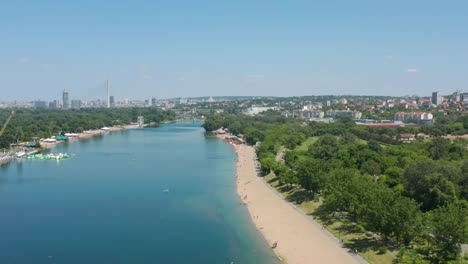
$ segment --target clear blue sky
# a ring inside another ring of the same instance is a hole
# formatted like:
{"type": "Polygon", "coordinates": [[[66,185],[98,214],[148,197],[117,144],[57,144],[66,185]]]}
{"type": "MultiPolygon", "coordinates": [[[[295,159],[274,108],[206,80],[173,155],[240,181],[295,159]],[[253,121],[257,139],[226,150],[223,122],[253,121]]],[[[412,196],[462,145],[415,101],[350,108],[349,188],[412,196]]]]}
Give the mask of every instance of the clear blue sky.
{"type": "Polygon", "coordinates": [[[71,98],[91,99],[104,97],[104,83],[108,77],[111,81],[113,94],[118,98],[131,98],[233,95],[267,95],[284,96],[322,94],[427,95],[436,90],[448,93],[457,89],[468,90],[468,1],[427,1],[407,0],[385,1],[294,1],[216,0],[178,1],[43,1],[3,1],[0,8],[0,100],[59,99],[64,86],[70,90],[71,98]]]}

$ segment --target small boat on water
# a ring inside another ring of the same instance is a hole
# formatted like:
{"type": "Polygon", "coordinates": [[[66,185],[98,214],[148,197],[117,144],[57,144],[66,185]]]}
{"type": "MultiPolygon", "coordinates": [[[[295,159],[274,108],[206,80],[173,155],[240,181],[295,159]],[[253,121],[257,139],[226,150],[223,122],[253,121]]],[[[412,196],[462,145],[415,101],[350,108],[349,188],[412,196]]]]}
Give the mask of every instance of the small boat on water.
{"type": "Polygon", "coordinates": [[[20,151],[16,153],[16,157],[18,158],[22,158],[22,157],[26,156],[26,152],[24,151],[20,151]]]}
{"type": "Polygon", "coordinates": [[[104,127],[102,128],[101,129],[101,130],[108,131],[111,129],[108,127],[104,127]]]}
{"type": "Polygon", "coordinates": [[[25,154],[28,156],[35,154],[39,152],[38,150],[33,150],[28,152],[25,154]]]}
{"type": "Polygon", "coordinates": [[[169,191],[170,193],[169,188],[167,188],[162,191],[165,193],[169,193],[169,191]]]}

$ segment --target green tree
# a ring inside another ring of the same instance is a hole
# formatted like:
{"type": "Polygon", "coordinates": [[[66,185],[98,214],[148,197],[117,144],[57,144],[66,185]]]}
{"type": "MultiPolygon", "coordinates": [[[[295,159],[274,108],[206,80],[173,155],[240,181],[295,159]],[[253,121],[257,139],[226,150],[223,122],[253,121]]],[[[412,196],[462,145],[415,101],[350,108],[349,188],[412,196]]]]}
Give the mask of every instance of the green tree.
{"type": "Polygon", "coordinates": [[[319,160],[307,157],[298,161],[295,169],[299,184],[304,188],[311,191],[315,192],[319,192],[323,188],[325,176],[326,171],[325,164],[319,160]]]}
{"type": "Polygon", "coordinates": [[[452,203],[434,210],[429,214],[430,224],[430,249],[432,254],[431,256],[433,263],[446,263],[447,261],[454,260],[459,256],[461,249],[460,244],[464,242],[466,238],[466,229],[468,217],[467,208],[460,204],[452,203]]]}
{"type": "Polygon", "coordinates": [[[448,150],[450,145],[450,141],[441,137],[436,137],[430,142],[428,146],[429,148],[429,155],[432,159],[437,160],[442,159],[448,156],[448,150]]]}

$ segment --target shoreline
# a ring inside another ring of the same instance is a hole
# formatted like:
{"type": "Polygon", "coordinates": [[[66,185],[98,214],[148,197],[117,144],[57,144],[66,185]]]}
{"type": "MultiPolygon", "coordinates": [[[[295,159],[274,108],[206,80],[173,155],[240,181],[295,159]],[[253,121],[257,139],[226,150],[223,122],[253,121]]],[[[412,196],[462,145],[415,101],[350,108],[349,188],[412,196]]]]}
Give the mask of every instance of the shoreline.
{"type": "MultiPolygon", "coordinates": [[[[367,263],[359,257],[349,253],[334,236],[329,233],[310,217],[288,202],[275,190],[264,181],[263,178],[257,176],[256,165],[256,156],[254,148],[250,146],[232,144],[237,156],[236,167],[236,185],[237,193],[244,204],[247,208],[252,222],[261,233],[267,244],[271,246],[275,243],[278,245],[273,250],[280,260],[289,264],[318,263],[342,264],[343,263],[367,263]]],[[[224,140],[226,135],[217,135],[217,137],[224,140]]]]}
{"type": "MultiPolygon", "coordinates": [[[[83,133],[78,133],[78,135],[74,137],[70,137],[68,141],[70,141],[69,142],[78,140],[87,139],[95,136],[113,132],[125,130],[129,129],[138,128],[138,126],[132,125],[124,125],[122,126],[115,126],[111,127],[110,126],[108,130],[97,129],[93,130],[88,130],[87,133],[81,132],[83,133]]],[[[43,141],[39,143],[41,143],[41,147],[45,149],[49,149],[55,146],[64,142],[66,141],[57,141],[53,143],[48,143],[43,141]]]]}

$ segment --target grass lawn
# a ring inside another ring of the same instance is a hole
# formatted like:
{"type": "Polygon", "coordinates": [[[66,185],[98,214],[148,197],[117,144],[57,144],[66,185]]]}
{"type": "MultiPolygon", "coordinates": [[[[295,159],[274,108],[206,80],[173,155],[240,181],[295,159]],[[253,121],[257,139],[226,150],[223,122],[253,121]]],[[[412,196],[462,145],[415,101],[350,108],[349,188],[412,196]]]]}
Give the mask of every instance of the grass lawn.
{"type": "MultiPolygon", "coordinates": [[[[307,151],[309,147],[310,146],[314,144],[320,137],[321,136],[313,136],[315,137],[310,137],[305,140],[301,145],[295,148],[297,150],[303,151],[307,151]]],[[[357,144],[367,144],[367,141],[362,139],[357,138],[356,141],[357,144]]],[[[338,138],[340,138],[339,136],[338,138]]]]}
{"type": "Polygon", "coordinates": [[[296,147],[296,150],[305,151],[307,151],[309,147],[310,146],[316,142],[319,138],[320,137],[316,136],[314,137],[310,137],[305,140],[300,146],[296,147]]]}

